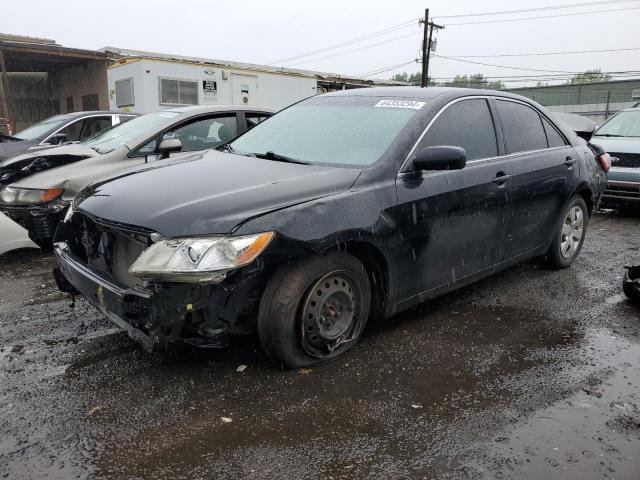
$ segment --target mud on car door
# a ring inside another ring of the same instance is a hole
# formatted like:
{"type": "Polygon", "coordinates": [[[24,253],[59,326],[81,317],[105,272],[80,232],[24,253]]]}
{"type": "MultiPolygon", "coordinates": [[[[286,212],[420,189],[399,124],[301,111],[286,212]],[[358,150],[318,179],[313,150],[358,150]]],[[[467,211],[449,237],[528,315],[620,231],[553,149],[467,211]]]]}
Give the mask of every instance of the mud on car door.
{"type": "Polygon", "coordinates": [[[434,172],[403,171],[397,179],[398,205],[398,218],[406,240],[409,272],[400,279],[402,292],[406,298],[433,290],[488,268],[504,260],[505,256],[504,240],[510,215],[510,181],[512,172],[511,159],[499,156],[498,136],[487,99],[483,97],[461,99],[442,110],[423,135],[416,148],[443,145],[463,147],[467,154],[467,165],[463,170],[434,172]]]}

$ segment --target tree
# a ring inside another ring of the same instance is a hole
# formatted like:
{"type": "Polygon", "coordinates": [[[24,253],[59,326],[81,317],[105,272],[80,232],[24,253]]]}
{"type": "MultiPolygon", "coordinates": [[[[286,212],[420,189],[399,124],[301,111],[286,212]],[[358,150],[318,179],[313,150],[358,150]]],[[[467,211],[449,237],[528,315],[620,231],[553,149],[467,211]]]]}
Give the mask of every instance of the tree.
{"type": "Polygon", "coordinates": [[[443,83],[446,86],[468,88],[476,88],[495,89],[497,90],[506,88],[501,81],[490,81],[484,78],[483,74],[478,74],[458,76],[457,74],[453,81],[443,83]]]}
{"type": "Polygon", "coordinates": [[[578,84],[600,82],[606,82],[612,79],[610,76],[604,73],[599,68],[597,69],[587,70],[572,77],[567,83],[570,84],[578,84]]]}
{"type": "Polygon", "coordinates": [[[413,85],[421,85],[421,73],[416,73],[408,74],[406,71],[401,74],[397,74],[393,75],[392,80],[411,83],[413,85]]]}

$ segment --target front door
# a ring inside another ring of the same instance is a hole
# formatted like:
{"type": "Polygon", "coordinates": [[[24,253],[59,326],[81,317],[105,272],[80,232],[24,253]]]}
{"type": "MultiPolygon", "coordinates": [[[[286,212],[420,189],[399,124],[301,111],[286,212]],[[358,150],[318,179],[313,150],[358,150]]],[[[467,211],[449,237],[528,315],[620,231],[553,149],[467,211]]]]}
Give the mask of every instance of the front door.
{"type": "Polygon", "coordinates": [[[398,220],[404,240],[405,255],[409,260],[400,279],[401,300],[411,298],[448,285],[487,269],[505,259],[505,239],[508,228],[507,222],[510,215],[510,181],[512,170],[510,158],[500,157],[494,120],[486,98],[472,98],[459,101],[446,108],[436,119],[418,145],[418,149],[430,146],[447,145],[464,147],[467,154],[467,165],[463,170],[432,172],[402,172],[397,181],[398,202],[398,220]]]}
{"type": "Polygon", "coordinates": [[[233,105],[259,105],[258,78],[257,76],[238,74],[232,74],[231,75],[233,95],[233,105]]]}

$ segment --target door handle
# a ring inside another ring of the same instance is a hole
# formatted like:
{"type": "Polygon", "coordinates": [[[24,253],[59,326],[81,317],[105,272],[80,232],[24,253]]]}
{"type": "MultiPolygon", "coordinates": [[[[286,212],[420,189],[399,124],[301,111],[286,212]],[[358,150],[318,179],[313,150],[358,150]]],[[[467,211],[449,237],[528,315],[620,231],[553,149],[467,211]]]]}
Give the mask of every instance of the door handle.
{"type": "Polygon", "coordinates": [[[570,167],[575,164],[577,160],[576,159],[571,157],[572,156],[567,156],[564,162],[564,166],[565,165],[568,167],[570,167]]]}
{"type": "Polygon", "coordinates": [[[492,181],[492,182],[497,184],[501,187],[502,186],[511,179],[511,175],[508,175],[502,172],[498,172],[496,176],[492,181]]]}

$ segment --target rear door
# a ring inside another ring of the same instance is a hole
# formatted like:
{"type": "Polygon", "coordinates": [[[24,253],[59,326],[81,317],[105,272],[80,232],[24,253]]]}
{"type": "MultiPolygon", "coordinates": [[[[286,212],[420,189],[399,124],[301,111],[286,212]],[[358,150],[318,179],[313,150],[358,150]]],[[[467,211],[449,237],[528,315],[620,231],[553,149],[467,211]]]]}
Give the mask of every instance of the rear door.
{"type": "Polygon", "coordinates": [[[503,134],[506,152],[512,158],[514,171],[512,182],[512,216],[510,222],[507,251],[507,257],[512,258],[539,248],[549,243],[555,225],[570,194],[577,185],[579,174],[578,155],[551,121],[531,106],[519,101],[495,98],[495,103],[503,134]]]}
{"type": "Polygon", "coordinates": [[[512,172],[510,159],[502,157],[493,116],[487,97],[464,99],[451,104],[437,116],[418,144],[417,149],[433,146],[461,146],[467,152],[467,165],[463,170],[401,173],[397,182],[400,217],[405,219],[402,226],[403,238],[414,260],[400,280],[401,296],[410,297],[451,284],[491,267],[505,259],[504,239],[507,233],[507,220],[510,215],[510,176],[512,172]]]}

